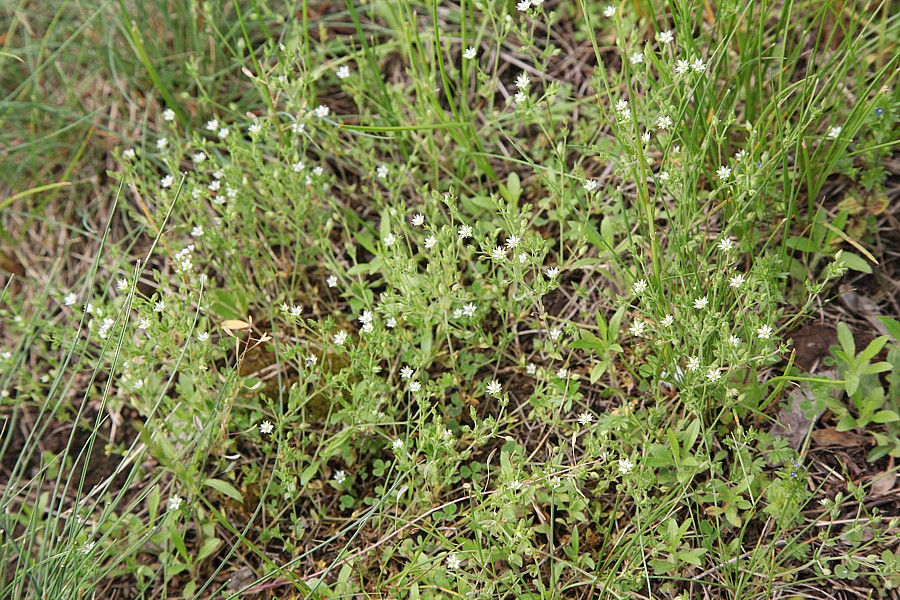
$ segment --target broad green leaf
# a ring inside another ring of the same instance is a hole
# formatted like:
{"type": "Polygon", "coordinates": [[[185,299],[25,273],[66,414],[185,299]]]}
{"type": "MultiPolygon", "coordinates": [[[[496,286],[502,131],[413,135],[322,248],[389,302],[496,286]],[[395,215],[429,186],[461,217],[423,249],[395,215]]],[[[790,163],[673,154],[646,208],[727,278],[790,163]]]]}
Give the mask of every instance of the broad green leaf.
{"type": "Polygon", "coordinates": [[[240,492],[233,486],[229,483],[219,479],[208,478],[203,481],[204,485],[213,489],[235,500],[240,503],[243,503],[243,498],[240,492]]]}
{"type": "Polygon", "coordinates": [[[196,562],[202,561],[215,553],[218,548],[223,544],[222,540],[218,538],[210,538],[205,541],[199,550],[196,557],[196,562]]]}
{"type": "Polygon", "coordinates": [[[890,336],[894,338],[894,341],[900,343],[900,322],[890,317],[880,316],[876,317],[882,324],[885,328],[890,336]]]}
{"type": "Polygon", "coordinates": [[[892,410],[882,410],[877,412],[871,417],[871,421],[873,422],[882,424],[887,423],[891,423],[900,420],[900,415],[896,412],[892,410]]]}
{"type": "Polygon", "coordinates": [[[841,256],[842,260],[847,268],[863,273],[870,274],[873,272],[871,266],[866,260],[854,253],[846,251],[844,251],[841,256]]]}

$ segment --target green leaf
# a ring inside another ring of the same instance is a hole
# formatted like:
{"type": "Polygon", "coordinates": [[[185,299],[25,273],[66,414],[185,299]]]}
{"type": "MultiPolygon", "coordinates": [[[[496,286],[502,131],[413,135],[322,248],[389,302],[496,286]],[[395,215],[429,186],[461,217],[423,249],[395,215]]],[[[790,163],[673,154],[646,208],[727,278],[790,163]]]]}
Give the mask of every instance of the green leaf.
{"type": "Polygon", "coordinates": [[[627,307],[623,304],[616,312],[610,320],[609,327],[609,331],[607,337],[607,342],[612,342],[618,338],[622,320],[624,316],[627,307]]]}
{"type": "Polygon", "coordinates": [[[894,338],[895,342],[900,343],[900,322],[892,318],[884,316],[878,316],[877,318],[885,328],[890,336],[894,338]]]}
{"type": "Polygon", "coordinates": [[[510,174],[507,181],[506,189],[508,193],[507,200],[512,203],[517,203],[521,195],[522,189],[520,179],[517,173],[513,171],[510,174]]]}
{"type": "Polygon", "coordinates": [[[240,503],[243,503],[243,498],[240,492],[233,486],[229,483],[219,479],[208,478],[203,481],[204,485],[213,489],[235,500],[240,503]]]}
{"type": "Polygon", "coordinates": [[[855,355],[856,351],[855,343],[851,332],[848,326],[842,322],[837,323],[837,333],[839,341],[843,350],[851,357],[855,355]]]}
{"type": "Polygon", "coordinates": [[[580,340],[576,340],[570,344],[570,347],[577,349],[595,350],[599,353],[603,353],[607,346],[606,342],[602,339],[588,332],[582,332],[582,336],[580,340]]]}
{"type": "Polygon", "coordinates": [[[319,469],[319,463],[313,463],[304,469],[301,474],[300,479],[300,483],[301,487],[305,487],[316,475],[319,469]]]}
{"type": "Polygon", "coordinates": [[[808,239],[803,237],[790,237],[785,243],[786,246],[792,249],[808,253],[814,253],[818,252],[820,248],[814,243],[808,239]]]}
{"type": "Polygon", "coordinates": [[[197,554],[196,562],[202,561],[212,555],[223,543],[221,539],[217,538],[210,538],[203,543],[197,554]]]}
{"type": "Polygon", "coordinates": [[[858,358],[863,361],[869,361],[877,355],[885,345],[889,339],[888,336],[881,336],[871,341],[866,348],[859,353],[858,358]]]}
{"type": "Polygon", "coordinates": [[[900,415],[896,412],[892,410],[882,410],[875,413],[871,418],[872,422],[881,424],[895,422],[900,420],[900,415]]]}
{"type": "Polygon", "coordinates": [[[843,432],[852,430],[857,427],[857,422],[852,416],[846,415],[840,419],[835,429],[839,432],[843,432]]]}
{"type": "Polygon", "coordinates": [[[869,274],[873,272],[869,263],[864,259],[856,254],[846,251],[842,251],[841,258],[847,268],[864,273],[869,274]]]}
{"type": "Polygon", "coordinates": [[[590,375],[590,380],[591,384],[595,383],[601,378],[608,368],[609,364],[609,361],[600,361],[593,366],[590,375]]]}

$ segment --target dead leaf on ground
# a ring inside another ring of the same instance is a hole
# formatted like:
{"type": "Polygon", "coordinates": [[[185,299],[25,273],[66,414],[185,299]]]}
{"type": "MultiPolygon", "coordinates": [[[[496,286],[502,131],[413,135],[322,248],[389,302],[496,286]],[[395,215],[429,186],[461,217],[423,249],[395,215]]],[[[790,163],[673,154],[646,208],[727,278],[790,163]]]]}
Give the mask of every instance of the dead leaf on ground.
{"type": "Polygon", "coordinates": [[[812,436],[817,446],[824,447],[855,447],[867,445],[871,444],[871,439],[867,436],[861,435],[847,431],[841,432],[832,427],[814,431],[812,436]]]}
{"type": "Polygon", "coordinates": [[[887,469],[888,470],[874,477],[871,487],[871,492],[877,496],[883,496],[887,495],[893,491],[897,480],[897,473],[894,469],[894,461],[892,456],[887,469]]]}

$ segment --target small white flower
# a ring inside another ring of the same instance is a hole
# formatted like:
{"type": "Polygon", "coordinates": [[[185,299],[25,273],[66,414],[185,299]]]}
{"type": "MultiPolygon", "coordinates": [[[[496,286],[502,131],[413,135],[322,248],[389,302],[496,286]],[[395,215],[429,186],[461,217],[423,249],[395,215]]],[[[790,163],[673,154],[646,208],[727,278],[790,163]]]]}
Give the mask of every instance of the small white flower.
{"type": "Polygon", "coordinates": [[[409,366],[404,366],[400,371],[400,375],[401,379],[409,379],[414,375],[414,370],[409,366]]]}
{"type": "Polygon", "coordinates": [[[400,451],[404,446],[404,444],[403,440],[399,439],[395,439],[392,443],[392,449],[396,452],[400,451]]]}
{"type": "Polygon", "coordinates": [[[660,44],[666,45],[670,43],[674,40],[674,36],[671,30],[659,32],[655,35],[660,44]]]}
{"type": "Polygon", "coordinates": [[[463,306],[462,309],[463,314],[468,317],[474,317],[477,307],[475,303],[470,302],[463,306]]]}
{"type": "Polygon", "coordinates": [[[721,378],[721,374],[717,367],[711,367],[707,373],[707,379],[711,382],[717,382],[721,378]]]}
{"type": "Polygon", "coordinates": [[[218,136],[221,140],[225,140],[230,134],[230,130],[227,128],[220,128],[217,134],[218,136]]]}
{"type": "Polygon", "coordinates": [[[379,165],[376,170],[376,175],[378,179],[382,180],[386,179],[389,173],[389,168],[385,165],[379,165]]]}
{"type": "Polygon", "coordinates": [[[565,379],[567,378],[569,373],[567,368],[561,368],[556,372],[556,377],[560,379],[565,379]]]}
{"type": "Polygon", "coordinates": [[[681,75],[687,73],[690,69],[690,63],[686,60],[680,59],[676,61],[675,70],[676,74],[681,75]]]}
{"type": "Polygon", "coordinates": [[[348,338],[348,333],[345,331],[340,331],[334,335],[333,339],[335,344],[342,347],[347,340],[348,338]]]}
{"type": "Polygon", "coordinates": [[[392,316],[386,319],[385,324],[387,328],[392,329],[396,328],[398,324],[396,318],[392,316]]]}
{"type": "Polygon", "coordinates": [[[526,371],[528,375],[535,375],[537,371],[537,366],[533,363],[529,363],[526,367],[526,371]]]}
{"type": "Polygon", "coordinates": [[[517,248],[521,240],[518,236],[513,236],[506,238],[506,245],[507,249],[512,249],[517,248]]]}
{"type": "Polygon", "coordinates": [[[729,238],[725,237],[720,240],[718,246],[719,250],[723,252],[727,252],[731,251],[734,247],[734,242],[729,238]]]}
{"type": "Polygon", "coordinates": [[[137,328],[140,330],[145,330],[149,328],[150,326],[150,320],[147,318],[142,318],[138,323],[137,328]]]}
{"type": "Polygon", "coordinates": [[[525,265],[528,259],[528,255],[524,252],[520,252],[522,253],[519,253],[517,258],[518,258],[520,264],[525,265]]]}
{"type": "Polygon", "coordinates": [[[431,234],[424,242],[424,248],[429,249],[433,248],[437,241],[435,236],[431,234]]]}
{"type": "Polygon", "coordinates": [[[338,279],[336,275],[331,275],[327,278],[326,283],[329,288],[336,288],[338,284],[338,279]]]}
{"type": "Polygon", "coordinates": [[[204,231],[202,225],[197,225],[192,229],[191,233],[191,237],[198,238],[203,236],[204,235],[204,231]]]}
{"type": "Polygon", "coordinates": [[[641,139],[645,144],[649,143],[651,135],[650,131],[646,129],[641,135],[641,139]]]}
{"type": "Polygon", "coordinates": [[[274,425],[270,421],[266,420],[261,423],[258,426],[260,433],[268,435],[272,433],[274,429],[274,425]]]}
{"type": "Polygon", "coordinates": [[[640,337],[644,335],[646,328],[646,323],[643,321],[635,320],[629,328],[629,332],[635,337],[640,337]]]}
{"type": "Polygon", "coordinates": [[[154,312],[161,313],[165,310],[166,306],[164,301],[160,300],[161,301],[157,301],[154,305],[154,312]]]}
{"type": "Polygon", "coordinates": [[[204,331],[205,332],[202,332],[197,335],[197,339],[201,342],[205,342],[210,338],[209,333],[204,331]]]}
{"type": "Polygon", "coordinates": [[[176,115],[174,111],[175,110],[170,109],[165,109],[162,114],[164,121],[169,122],[175,121],[176,115]]]}
{"type": "Polygon", "coordinates": [[[292,123],[290,127],[293,133],[298,134],[302,134],[305,130],[305,123],[297,121],[292,123]]]}
{"type": "Polygon", "coordinates": [[[291,307],[289,312],[291,316],[296,318],[301,316],[302,314],[302,306],[298,305],[295,305],[291,307]]]}
{"type": "Polygon", "coordinates": [[[609,5],[605,8],[603,13],[605,17],[610,18],[614,17],[616,13],[616,7],[612,5],[609,5]]]}
{"type": "Polygon", "coordinates": [[[706,71],[706,65],[700,58],[696,58],[691,64],[691,68],[694,72],[698,73],[706,71]]]}
{"type": "Polygon", "coordinates": [[[594,418],[593,414],[586,412],[579,414],[578,423],[583,426],[586,426],[592,423],[594,418]]]}
{"type": "Polygon", "coordinates": [[[472,236],[473,234],[473,228],[468,225],[462,225],[458,230],[458,237],[460,241],[462,241],[472,236]]]}
{"type": "Polygon", "coordinates": [[[498,381],[494,380],[487,384],[487,390],[488,394],[496,398],[499,398],[502,392],[502,385],[498,381]]]}
{"type": "Polygon", "coordinates": [[[736,346],[740,345],[741,341],[741,339],[736,335],[732,334],[729,338],[728,341],[732,346],[736,346]]]}
{"type": "Polygon", "coordinates": [[[554,279],[558,276],[559,272],[560,272],[558,267],[550,267],[546,269],[546,274],[549,279],[554,279]]]}
{"type": "Polygon", "coordinates": [[[561,478],[558,476],[553,476],[548,479],[548,483],[549,483],[551,488],[555,490],[562,486],[561,478]]]}
{"type": "Polygon", "coordinates": [[[424,225],[425,220],[424,215],[420,214],[415,214],[411,219],[411,225],[416,227],[420,227],[424,225]]]}
{"type": "Polygon", "coordinates": [[[460,568],[462,564],[461,559],[455,554],[451,554],[446,558],[447,569],[452,571],[460,568]]]}
{"type": "Polygon", "coordinates": [[[318,361],[317,356],[311,354],[307,356],[305,360],[305,364],[307,368],[314,368],[318,361]]]}
{"type": "Polygon", "coordinates": [[[562,330],[559,328],[552,328],[548,333],[549,336],[552,341],[558,341],[562,334],[562,330]]]}
{"type": "Polygon", "coordinates": [[[122,278],[118,280],[116,285],[117,291],[122,292],[126,291],[129,287],[127,279],[122,278]]]}
{"type": "Polygon", "coordinates": [[[396,243],[397,239],[393,234],[389,234],[383,239],[383,243],[386,248],[390,247],[396,243]]]}
{"type": "Polygon", "coordinates": [[[334,473],[334,480],[336,484],[340,485],[345,482],[347,478],[346,474],[343,470],[339,470],[334,473]]]}
{"type": "Polygon", "coordinates": [[[514,101],[517,105],[526,103],[528,98],[526,92],[518,91],[514,96],[514,101]]]}
{"type": "Polygon", "coordinates": [[[731,288],[736,289],[740,288],[746,281],[744,275],[739,273],[733,276],[729,279],[729,284],[731,288]]]}
{"type": "Polygon", "coordinates": [[[130,160],[135,158],[136,154],[135,150],[132,148],[126,148],[122,153],[123,158],[130,160]]]}
{"type": "Polygon", "coordinates": [[[203,162],[207,159],[207,155],[203,152],[199,152],[192,155],[192,160],[195,164],[199,164],[203,162]]]}
{"type": "Polygon", "coordinates": [[[690,371],[696,371],[700,366],[700,361],[699,357],[689,357],[687,364],[687,369],[690,371]]]}
{"type": "Polygon", "coordinates": [[[633,290],[634,294],[639,296],[645,292],[648,286],[648,285],[644,279],[640,279],[633,284],[633,290]]]}
{"type": "Polygon", "coordinates": [[[63,302],[65,306],[72,306],[77,302],[77,298],[76,293],[70,292],[63,298],[63,302]]]}
{"type": "Polygon", "coordinates": [[[168,498],[168,511],[173,512],[179,510],[182,505],[183,500],[178,494],[175,495],[168,498]]]}
{"type": "Polygon", "coordinates": [[[703,310],[708,307],[709,303],[707,296],[703,296],[703,297],[695,299],[693,305],[695,309],[699,310],[703,310]]]}
{"type": "Polygon", "coordinates": [[[740,149],[734,156],[735,160],[739,162],[744,158],[746,157],[747,153],[745,149],[740,149]]]}
{"type": "Polygon", "coordinates": [[[347,65],[343,65],[337,69],[336,75],[339,79],[344,80],[350,77],[350,70],[347,65]]]}
{"type": "Polygon", "coordinates": [[[673,126],[673,121],[671,117],[667,115],[662,115],[658,117],[656,124],[659,129],[666,130],[673,126]]]}
{"type": "Polygon", "coordinates": [[[515,81],[515,85],[518,90],[523,91],[527,90],[530,85],[530,80],[528,76],[525,72],[521,72],[517,77],[515,81]]]}
{"type": "Polygon", "coordinates": [[[673,325],[674,321],[674,317],[672,314],[668,314],[662,319],[661,324],[665,327],[669,327],[673,325]]]}
{"type": "Polygon", "coordinates": [[[167,175],[160,180],[160,186],[163,188],[168,188],[172,186],[174,182],[174,177],[171,175],[167,175]]]}
{"type": "Polygon", "coordinates": [[[316,117],[321,118],[325,118],[329,116],[330,112],[330,108],[325,105],[319,105],[314,109],[314,113],[316,117]]]}
{"type": "Polygon", "coordinates": [[[168,146],[168,142],[167,138],[164,137],[159,139],[156,143],[156,147],[161,150],[166,148],[168,146]]]}
{"type": "Polygon", "coordinates": [[[298,161],[292,165],[292,170],[296,173],[298,173],[302,171],[305,167],[304,163],[302,161],[298,161]]]}
{"type": "Polygon", "coordinates": [[[144,381],[141,377],[134,382],[133,386],[133,390],[136,391],[142,389],[144,385],[144,381]]]}
{"type": "Polygon", "coordinates": [[[659,173],[659,177],[660,181],[664,182],[668,182],[670,179],[670,173],[667,171],[662,171],[659,173]]]}
{"type": "Polygon", "coordinates": [[[523,12],[528,10],[531,6],[531,0],[520,0],[516,5],[518,11],[523,12]]]}
{"type": "Polygon", "coordinates": [[[829,127],[826,133],[826,137],[833,140],[836,139],[840,136],[842,130],[842,126],[833,126],[829,127]]]}
{"type": "Polygon", "coordinates": [[[261,130],[261,126],[258,122],[254,122],[249,125],[247,131],[252,135],[258,134],[261,130]]]}
{"type": "Polygon", "coordinates": [[[770,339],[774,331],[772,327],[768,325],[763,325],[756,330],[759,339],[767,340],[770,339]]]}
{"type": "Polygon", "coordinates": [[[506,251],[503,247],[498,246],[493,249],[491,253],[491,257],[495,260],[501,260],[506,258],[506,251]]]}
{"type": "Polygon", "coordinates": [[[584,181],[583,188],[584,190],[590,193],[598,189],[599,185],[598,181],[591,179],[584,181]]]}
{"type": "Polygon", "coordinates": [[[468,60],[474,60],[477,55],[477,49],[474,47],[469,47],[463,52],[463,57],[468,60]]]}
{"type": "Polygon", "coordinates": [[[409,391],[412,393],[418,393],[421,389],[421,383],[418,381],[411,381],[409,384],[409,391]]]}
{"type": "Polygon", "coordinates": [[[634,467],[634,463],[626,456],[625,458],[618,460],[618,472],[622,475],[627,475],[632,471],[634,467]]]}
{"type": "Polygon", "coordinates": [[[509,483],[509,486],[512,490],[517,491],[521,489],[522,485],[522,483],[517,479],[509,483]]]}
{"type": "Polygon", "coordinates": [[[324,168],[321,166],[316,166],[312,171],[313,174],[318,177],[322,175],[324,172],[324,168]]]}
{"type": "Polygon", "coordinates": [[[206,123],[206,130],[211,131],[217,131],[219,128],[219,123],[216,119],[212,119],[206,123]]]}
{"type": "Polygon", "coordinates": [[[642,52],[634,52],[629,59],[631,64],[634,65],[640,64],[644,62],[644,57],[642,52]]]}
{"type": "Polygon", "coordinates": [[[732,170],[731,168],[723,165],[716,170],[716,175],[723,181],[727,181],[731,174],[732,170]]]}

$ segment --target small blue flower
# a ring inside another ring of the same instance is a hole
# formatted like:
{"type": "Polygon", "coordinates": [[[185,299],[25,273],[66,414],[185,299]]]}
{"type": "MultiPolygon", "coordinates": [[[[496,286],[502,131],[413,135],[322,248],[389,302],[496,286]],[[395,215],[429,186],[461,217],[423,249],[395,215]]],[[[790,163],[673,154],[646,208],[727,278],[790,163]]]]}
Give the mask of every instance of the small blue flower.
{"type": "Polygon", "coordinates": [[[875,115],[879,116],[883,114],[884,110],[880,107],[875,109],[875,115]]]}

